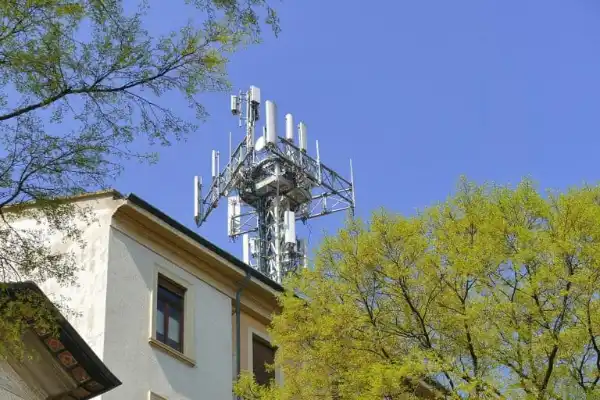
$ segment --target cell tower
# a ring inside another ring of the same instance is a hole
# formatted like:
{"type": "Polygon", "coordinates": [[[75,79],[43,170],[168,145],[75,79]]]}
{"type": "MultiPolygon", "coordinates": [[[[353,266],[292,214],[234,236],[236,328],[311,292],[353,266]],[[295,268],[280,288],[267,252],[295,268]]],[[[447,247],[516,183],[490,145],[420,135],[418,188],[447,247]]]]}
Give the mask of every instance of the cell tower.
{"type": "Polygon", "coordinates": [[[229,159],[222,171],[220,165],[220,152],[212,150],[212,181],[205,197],[202,196],[203,185],[200,177],[195,177],[195,219],[197,226],[201,226],[216,207],[221,197],[226,197],[228,202],[228,233],[231,239],[243,238],[243,261],[278,283],[288,273],[307,266],[307,244],[305,240],[298,240],[296,236],[296,221],[305,223],[310,219],[345,210],[354,212],[355,202],[352,163],[350,159],[350,182],[321,162],[317,140],[316,145],[316,159],[307,154],[307,127],[302,121],[297,125],[298,143],[294,140],[295,127],[291,113],[285,116],[285,138],[278,135],[276,105],[271,101],[265,101],[265,124],[262,135],[255,139],[255,126],[260,117],[260,89],[252,85],[248,91],[231,96],[231,113],[239,118],[239,127],[245,127],[246,136],[233,152],[230,132],[229,159]]]}

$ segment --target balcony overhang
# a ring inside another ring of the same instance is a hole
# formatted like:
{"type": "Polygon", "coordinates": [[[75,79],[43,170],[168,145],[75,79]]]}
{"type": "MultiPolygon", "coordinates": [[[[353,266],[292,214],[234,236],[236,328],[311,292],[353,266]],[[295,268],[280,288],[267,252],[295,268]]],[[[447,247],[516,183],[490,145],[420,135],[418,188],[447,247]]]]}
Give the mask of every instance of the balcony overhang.
{"type": "Polygon", "coordinates": [[[52,332],[36,330],[32,325],[22,336],[23,349],[27,357],[9,357],[0,363],[0,374],[6,377],[0,381],[0,398],[3,391],[28,400],[88,400],[107,392],[122,384],[110,371],[37,285],[32,282],[20,282],[18,283],[2,283],[2,287],[12,300],[35,299],[36,304],[43,303],[54,316],[57,326],[52,332]]]}

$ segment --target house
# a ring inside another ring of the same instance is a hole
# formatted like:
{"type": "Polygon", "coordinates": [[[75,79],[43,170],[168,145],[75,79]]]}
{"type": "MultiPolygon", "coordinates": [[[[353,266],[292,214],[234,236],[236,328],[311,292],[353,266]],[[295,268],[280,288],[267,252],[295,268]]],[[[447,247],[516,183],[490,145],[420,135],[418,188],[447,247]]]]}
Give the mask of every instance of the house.
{"type": "Polygon", "coordinates": [[[23,336],[23,354],[10,356],[0,360],[0,400],[45,400],[49,399],[70,400],[89,400],[107,392],[122,384],[96,355],[77,332],[39,288],[32,282],[2,284],[2,293],[7,304],[16,301],[49,311],[56,328],[47,330],[25,320],[27,328],[23,336]]]}
{"type": "MultiPolygon", "coordinates": [[[[283,287],[216,246],[133,194],[125,196],[113,190],[72,197],[66,201],[89,210],[93,218],[92,224],[81,223],[86,246],[82,249],[76,244],[62,244],[61,238],[49,237],[59,251],[72,251],[80,268],[77,275],[78,285],[64,288],[51,280],[41,283],[41,289],[50,297],[63,296],[78,316],[69,319],[72,325],[102,362],[123,383],[101,395],[101,400],[154,400],[231,399],[234,380],[241,371],[251,371],[261,384],[273,379],[281,383],[283,378],[278,371],[267,371],[264,365],[272,363],[274,355],[267,329],[273,314],[280,312],[276,297],[283,287]]],[[[35,228],[35,222],[23,219],[18,222],[20,228],[35,228]]],[[[430,386],[423,384],[419,388],[426,398],[431,393],[430,386]]]]}
{"type": "MultiPolygon", "coordinates": [[[[239,369],[253,371],[259,381],[268,381],[272,376],[264,367],[265,362],[272,362],[274,354],[266,328],[273,313],[279,311],[275,296],[282,287],[185,227],[135,195],[124,196],[113,190],[79,196],[68,200],[79,206],[89,209],[94,221],[90,224],[82,224],[85,246],[82,250],[75,244],[61,248],[61,239],[49,238],[60,250],[72,250],[80,267],[76,286],[63,288],[51,280],[40,284],[43,291],[51,297],[65,296],[71,309],[81,314],[70,321],[93,351],[123,384],[102,395],[101,400],[231,399],[234,379],[239,369]]],[[[24,228],[34,228],[34,221],[20,220],[17,225],[24,228]]],[[[274,379],[282,379],[276,372],[274,379]]]]}

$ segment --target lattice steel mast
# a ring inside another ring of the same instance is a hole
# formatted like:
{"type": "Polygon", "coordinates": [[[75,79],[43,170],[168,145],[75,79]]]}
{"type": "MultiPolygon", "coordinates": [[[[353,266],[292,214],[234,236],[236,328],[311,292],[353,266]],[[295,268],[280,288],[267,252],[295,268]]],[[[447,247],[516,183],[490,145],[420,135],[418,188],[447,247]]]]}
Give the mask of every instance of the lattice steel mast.
{"type": "Polygon", "coordinates": [[[252,85],[247,92],[240,91],[238,95],[231,96],[231,112],[239,118],[239,127],[245,127],[246,136],[232,153],[231,146],[228,164],[220,171],[220,153],[212,150],[212,181],[205,197],[201,196],[203,187],[201,178],[195,177],[195,221],[199,227],[217,206],[221,197],[228,197],[228,234],[233,239],[243,236],[243,261],[279,283],[286,274],[307,264],[307,246],[305,240],[298,240],[296,236],[296,221],[302,221],[345,210],[354,211],[355,203],[352,164],[350,160],[350,182],[320,162],[318,141],[316,145],[316,159],[307,154],[307,129],[303,121],[298,124],[298,145],[294,141],[294,125],[292,114],[285,115],[285,138],[278,136],[277,127],[276,105],[270,101],[265,101],[265,125],[262,135],[255,140],[255,128],[260,116],[260,90],[252,85]]]}

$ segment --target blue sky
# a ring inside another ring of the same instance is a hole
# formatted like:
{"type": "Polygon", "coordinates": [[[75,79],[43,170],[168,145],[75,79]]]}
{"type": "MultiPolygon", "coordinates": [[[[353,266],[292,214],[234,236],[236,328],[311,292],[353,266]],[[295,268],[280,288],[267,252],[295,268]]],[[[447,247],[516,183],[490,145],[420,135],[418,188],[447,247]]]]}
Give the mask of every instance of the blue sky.
{"type": "MultiPolygon", "coordinates": [[[[277,102],[281,123],[287,111],[308,124],[309,149],[314,153],[314,140],[318,138],[323,162],[348,176],[348,158],[354,160],[358,216],[367,216],[380,206],[406,215],[448,197],[462,174],[481,182],[516,183],[523,177],[531,177],[543,188],[561,189],[586,182],[597,183],[600,176],[600,160],[596,157],[600,147],[600,3],[592,0],[461,0],[383,0],[370,4],[365,1],[285,0],[277,5],[283,30],[278,39],[267,33],[265,43],[232,56],[229,70],[231,82],[237,89],[255,85],[262,89],[262,97],[277,102]]],[[[199,174],[209,179],[211,149],[228,152],[228,131],[232,131],[236,144],[244,135],[229,112],[229,94],[210,94],[203,96],[211,117],[189,141],[161,150],[161,160],[154,166],[130,164],[115,186],[123,192],[133,192],[188,226],[193,228],[193,176],[199,174]]],[[[197,233],[241,258],[241,243],[230,244],[226,232],[226,205],[224,201],[197,233]]],[[[149,28],[162,29],[168,20],[189,14],[169,0],[169,5],[152,11],[149,28]]],[[[310,241],[314,247],[324,230],[334,232],[344,221],[340,213],[311,222],[310,241]]],[[[183,102],[171,104],[193,119],[183,102]]],[[[299,234],[309,237],[309,229],[301,228],[299,234]]]]}

